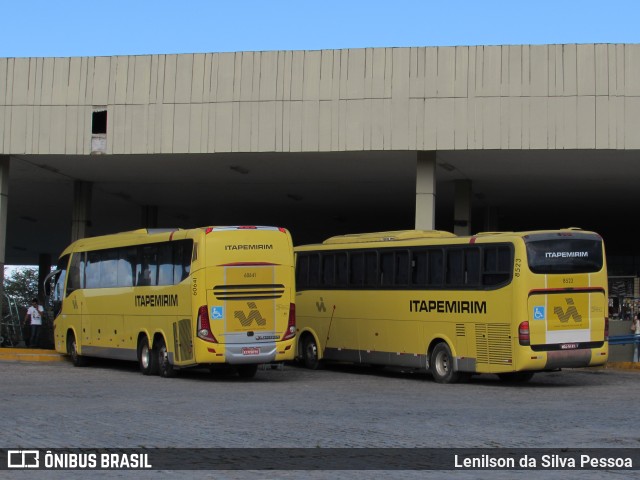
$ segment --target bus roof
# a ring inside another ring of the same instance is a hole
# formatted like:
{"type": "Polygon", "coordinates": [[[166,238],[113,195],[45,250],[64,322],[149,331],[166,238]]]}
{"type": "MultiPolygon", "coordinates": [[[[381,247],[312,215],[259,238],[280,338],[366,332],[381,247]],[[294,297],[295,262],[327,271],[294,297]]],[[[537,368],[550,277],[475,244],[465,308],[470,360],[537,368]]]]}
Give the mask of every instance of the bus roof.
{"type": "Polygon", "coordinates": [[[188,238],[194,238],[193,235],[205,235],[211,232],[216,232],[240,230],[277,230],[289,233],[286,229],[277,227],[267,226],[261,226],[231,225],[229,226],[205,226],[188,229],[176,228],[144,228],[98,236],[82,238],[75,241],[68,245],[60,255],[61,257],[73,251],[87,251],[126,246],[129,245],[136,245],[188,238]]]}
{"type": "Polygon", "coordinates": [[[331,248],[333,246],[342,245],[393,242],[408,242],[426,240],[434,240],[437,244],[450,240],[457,244],[469,242],[473,243],[480,239],[501,239],[501,241],[510,241],[515,238],[526,238],[532,235],[569,235],[574,236],[595,235],[600,236],[595,232],[588,231],[573,227],[568,228],[521,231],[504,231],[480,232],[466,236],[459,236],[447,231],[433,230],[402,230],[340,235],[327,238],[322,243],[313,245],[301,245],[297,247],[306,250],[321,247],[331,248]]]}
{"type": "Polygon", "coordinates": [[[436,230],[401,230],[399,231],[391,231],[341,235],[331,237],[323,241],[324,245],[333,244],[358,243],[396,241],[403,240],[407,240],[425,238],[452,238],[457,236],[451,232],[436,230]]]}

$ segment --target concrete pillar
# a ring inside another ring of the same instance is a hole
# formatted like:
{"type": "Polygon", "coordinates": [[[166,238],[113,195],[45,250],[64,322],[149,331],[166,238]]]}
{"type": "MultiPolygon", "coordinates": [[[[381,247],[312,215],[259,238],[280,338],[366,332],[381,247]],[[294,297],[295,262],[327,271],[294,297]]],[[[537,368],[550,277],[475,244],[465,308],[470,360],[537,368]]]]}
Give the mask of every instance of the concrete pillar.
{"type": "Polygon", "coordinates": [[[43,303],[45,296],[44,285],[44,281],[47,275],[51,272],[52,258],[50,254],[42,253],[39,254],[38,269],[38,299],[43,303]]]}
{"type": "Polygon", "coordinates": [[[141,223],[143,228],[157,228],[158,224],[158,207],[153,205],[143,205],[142,210],[141,223]]]}
{"type": "Polygon", "coordinates": [[[456,180],[454,186],[454,234],[464,236],[471,235],[471,211],[472,189],[472,182],[469,180],[456,180]]]}
{"type": "Polygon", "coordinates": [[[7,155],[0,155],[0,312],[2,312],[2,307],[4,300],[4,270],[6,258],[6,238],[7,223],[8,201],[9,178],[10,162],[10,157],[7,155]]]}
{"type": "Polygon", "coordinates": [[[435,230],[435,211],[436,189],[436,166],[435,151],[428,151],[426,152],[418,152],[417,158],[416,177],[416,199],[415,228],[422,230],[435,230]]]}
{"type": "Polygon", "coordinates": [[[72,217],[72,229],[71,240],[73,241],[87,237],[87,227],[91,226],[91,222],[90,218],[91,210],[92,183],[78,180],[74,181],[74,199],[72,217]]]}

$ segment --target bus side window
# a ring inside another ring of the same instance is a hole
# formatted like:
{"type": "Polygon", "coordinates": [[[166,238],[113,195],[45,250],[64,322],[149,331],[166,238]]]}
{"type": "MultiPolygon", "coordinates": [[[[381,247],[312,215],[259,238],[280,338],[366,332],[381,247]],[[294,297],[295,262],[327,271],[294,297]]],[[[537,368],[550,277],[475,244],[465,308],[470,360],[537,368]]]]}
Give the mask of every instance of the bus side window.
{"type": "Polygon", "coordinates": [[[457,285],[462,285],[464,282],[463,250],[458,248],[454,249],[452,248],[447,251],[446,285],[450,286],[457,285]]]}
{"type": "Polygon", "coordinates": [[[117,277],[118,263],[118,250],[106,250],[101,252],[99,287],[116,287],[118,279],[117,277]]]}
{"type": "Polygon", "coordinates": [[[309,257],[309,271],[308,282],[309,286],[313,287],[317,287],[320,283],[320,259],[318,254],[310,254],[309,257]]]}
{"type": "Polygon", "coordinates": [[[442,249],[432,249],[428,251],[429,263],[429,269],[428,284],[434,286],[439,286],[443,284],[444,276],[444,254],[442,249]]]}
{"type": "Polygon", "coordinates": [[[336,282],[335,280],[337,286],[346,286],[348,283],[348,258],[346,252],[337,252],[336,255],[336,282]]]}
{"type": "Polygon", "coordinates": [[[485,246],[483,250],[484,256],[482,282],[484,286],[492,286],[501,284],[508,281],[510,277],[511,267],[511,258],[510,249],[506,246],[485,246]]]}
{"type": "Polygon", "coordinates": [[[365,273],[364,262],[364,253],[360,252],[354,252],[350,254],[350,266],[349,273],[350,271],[349,285],[352,287],[359,287],[363,286],[364,282],[365,273]]]}
{"type": "Polygon", "coordinates": [[[423,286],[427,284],[428,274],[428,259],[427,252],[423,250],[424,251],[412,251],[411,270],[411,283],[414,285],[419,285],[423,286]]]}
{"type": "Polygon", "coordinates": [[[158,257],[156,244],[142,247],[136,266],[136,286],[155,286],[157,283],[157,259],[158,257]]]}
{"type": "Polygon", "coordinates": [[[383,286],[389,286],[393,285],[394,271],[394,251],[383,251],[380,255],[380,284],[383,286]]]}
{"type": "Polygon", "coordinates": [[[71,263],[69,269],[67,285],[66,294],[67,296],[77,289],[82,288],[80,278],[81,253],[74,253],[71,259],[71,263]]]}
{"type": "Polygon", "coordinates": [[[409,251],[398,251],[395,255],[395,268],[394,281],[395,285],[409,285],[409,251]]]}
{"type": "Polygon", "coordinates": [[[330,253],[324,253],[322,256],[322,285],[329,287],[333,287],[335,283],[335,255],[330,253]]]}
{"type": "Polygon", "coordinates": [[[133,286],[133,277],[136,253],[136,248],[123,248],[118,251],[118,258],[117,275],[118,279],[117,282],[119,287],[129,287],[133,286]]]}
{"type": "Polygon", "coordinates": [[[87,289],[98,288],[100,287],[100,257],[99,252],[87,252],[87,259],[85,269],[85,285],[87,289]]]}
{"type": "Polygon", "coordinates": [[[296,284],[297,288],[304,288],[308,286],[309,264],[309,259],[308,255],[303,255],[298,252],[296,260],[296,284]]]}
{"type": "Polygon", "coordinates": [[[374,287],[379,284],[378,273],[378,263],[377,252],[365,252],[365,284],[368,286],[374,287]]]}
{"type": "Polygon", "coordinates": [[[480,285],[480,250],[477,248],[467,248],[465,251],[465,284],[470,286],[474,286],[476,287],[480,285]]]}
{"type": "Polygon", "coordinates": [[[190,240],[175,242],[173,254],[174,255],[173,270],[174,274],[173,283],[176,285],[188,277],[190,270],[193,242],[190,240]]]}
{"type": "Polygon", "coordinates": [[[158,252],[158,285],[172,285],[174,280],[174,276],[173,247],[171,243],[168,243],[159,245],[158,252]]]}

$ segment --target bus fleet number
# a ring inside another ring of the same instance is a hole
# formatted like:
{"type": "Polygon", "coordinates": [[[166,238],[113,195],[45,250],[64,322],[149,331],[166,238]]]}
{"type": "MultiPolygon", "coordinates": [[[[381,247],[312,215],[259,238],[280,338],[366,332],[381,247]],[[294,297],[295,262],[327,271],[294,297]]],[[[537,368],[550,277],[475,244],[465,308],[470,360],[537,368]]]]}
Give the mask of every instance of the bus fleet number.
{"type": "Polygon", "coordinates": [[[514,273],[515,277],[519,277],[521,272],[521,259],[517,258],[515,260],[514,273]]]}

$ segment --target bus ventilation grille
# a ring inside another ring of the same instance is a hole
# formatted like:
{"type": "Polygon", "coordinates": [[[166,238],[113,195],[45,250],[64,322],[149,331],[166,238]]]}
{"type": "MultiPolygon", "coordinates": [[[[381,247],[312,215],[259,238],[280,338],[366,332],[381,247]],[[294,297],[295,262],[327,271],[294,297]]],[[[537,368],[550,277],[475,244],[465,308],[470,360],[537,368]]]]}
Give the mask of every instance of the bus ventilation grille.
{"type": "Polygon", "coordinates": [[[185,361],[193,358],[193,349],[191,343],[192,334],[191,331],[191,321],[188,319],[183,319],[173,324],[174,342],[174,350],[177,361],[185,361]]]}
{"type": "Polygon", "coordinates": [[[230,285],[214,286],[213,291],[217,300],[249,300],[272,299],[280,298],[284,294],[285,288],[283,284],[253,284],[249,285],[230,285]]]}
{"type": "Polygon", "coordinates": [[[512,345],[509,324],[475,324],[475,331],[477,355],[476,359],[479,364],[510,365],[512,362],[512,345]]]}

